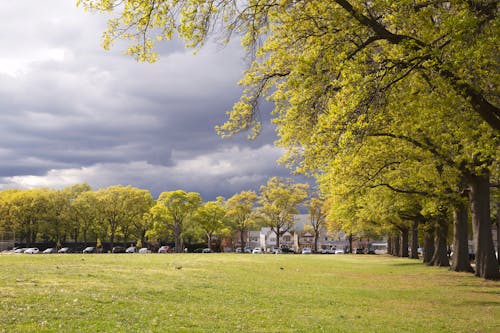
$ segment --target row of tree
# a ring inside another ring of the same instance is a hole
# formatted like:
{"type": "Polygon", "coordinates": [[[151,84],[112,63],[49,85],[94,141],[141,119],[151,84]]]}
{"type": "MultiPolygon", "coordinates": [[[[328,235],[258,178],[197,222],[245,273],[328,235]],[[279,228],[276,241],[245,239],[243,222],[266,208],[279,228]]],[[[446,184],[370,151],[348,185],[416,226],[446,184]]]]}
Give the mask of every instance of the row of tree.
{"type": "Polygon", "coordinates": [[[498,48],[500,35],[497,0],[457,0],[453,1],[427,0],[293,0],[260,0],[234,1],[230,0],[140,1],[129,2],[102,0],[78,0],[88,9],[106,12],[113,16],[104,35],[104,45],[108,48],[118,37],[132,41],[128,53],[143,61],[156,61],[154,46],[158,41],[178,35],[191,47],[201,47],[213,33],[219,34],[226,40],[237,34],[253,60],[240,83],[246,88],[239,102],[235,104],[227,122],[216,129],[225,137],[246,129],[251,131],[250,137],[257,135],[260,129],[258,105],[263,96],[275,104],[272,115],[280,138],[278,144],[288,149],[283,161],[298,172],[314,175],[318,180],[324,197],[328,200],[331,219],[346,229],[399,231],[406,240],[406,229],[416,230],[415,223],[425,225],[426,239],[435,239],[436,249],[430,263],[447,265],[444,253],[449,217],[453,216],[454,270],[472,270],[466,260],[468,232],[467,222],[470,216],[476,259],[476,275],[486,278],[500,278],[500,273],[492,242],[491,202],[498,202],[498,194],[491,193],[490,188],[498,185],[500,129],[499,68],[498,48]]]}
{"type": "Polygon", "coordinates": [[[175,243],[176,251],[183,251],[183,242],[194,243],[204,239],[210,248],[214,235],[219,239],[230,237],[238,231],[241,236],[241,244],[244,248],[246,232],[253,227],[267,226],[280,235],[292,228],[300,206],[308,196],[308,186],[304,184],[295,184],[289,179],[271,178],[266,185],[262,186],[259,194],[253,191],[243,191],[226,200],[220,196],[214,201],[203,202],[199,193],[180,190],[163,192],[155,201],[149,191],[129,186],[114,186],[94,191],[86,184],[74,185],[61,190],[43,189],[20,190],[16,189],[0,191],[0,231],[14,232],[18,240],[29,245],[38,242],[54,243],[58,246],[70,242],[109,242],[112,248],[118,239],[122,243],[141,243],[144,247],[148,243],[175,243]]]}

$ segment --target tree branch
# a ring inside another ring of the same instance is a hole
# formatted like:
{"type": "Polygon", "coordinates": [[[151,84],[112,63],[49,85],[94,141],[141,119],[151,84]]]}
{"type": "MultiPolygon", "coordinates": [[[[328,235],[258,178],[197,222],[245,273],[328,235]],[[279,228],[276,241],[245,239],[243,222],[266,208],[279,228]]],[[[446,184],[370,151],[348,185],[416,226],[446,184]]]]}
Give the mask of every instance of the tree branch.
{"type": "Polygon", "coordinates": [[[436,157],[445,162],[448,166],[456,167],[455,163],[449,158],[438,152],[436,146],[432,144],[429,138],[425,138],[425,144],[408,136],[389,133],[379,132],[381,133],[374,133],[367,135],[374,137],[388,137],[405,141],[417,147],[430,152],[436,157]]]}
{"type": "Polygon", "coordinates": [[[424,191],[410,190],[406,190],[397,188],[387,183],[381,183],[379,184],[373,185],[368,188],[370,188],[385,187],[393,191],[398,193],[409,194],[414,194],[427,196],[431,195],[429,193],[424,191]]]}

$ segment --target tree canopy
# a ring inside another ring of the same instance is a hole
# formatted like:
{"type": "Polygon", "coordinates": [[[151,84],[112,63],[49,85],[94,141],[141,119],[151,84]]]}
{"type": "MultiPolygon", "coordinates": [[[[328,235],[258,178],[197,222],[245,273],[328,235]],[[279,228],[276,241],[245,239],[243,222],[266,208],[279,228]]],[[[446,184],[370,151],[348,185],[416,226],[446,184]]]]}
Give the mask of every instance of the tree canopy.
{"type": "Polygon", "coordinates": [[[476,256],[476,275],[497,278],[499,274],[492,247],[489,185],[491,174],[498,170],[500,136],[499,63],[498,50],[500,31],[497,0],[462,0],[450,1],[406,0],[401,1],[317,0],[251,0],[243,1],[221,0],[142,0],[136,1],[78,0],[86,9],[104,12],[111,16],[103,41],[104,47],[109,48],[115,39],[127,39],[131,43],[126,52],[141,61],[154,62],[157,58],[154,48],[157,42],[178,35],[190,47],[199,48],[213,35],[227,41],[237,33],[252,59],[240,83],[245,89],[240,99],[228,114],[227,121],[215,129],[223,136],[229,136],[244,130],[250,130],[249,138],[255,137],[260,132],[259,103],[265,97],[275,105],[272,113],[279,137],[277,144],[287,149],[282,161],[297,172],[315,175],[325,196],[341,216],[357,225],[373,225],[373,219],[388,221],[401,229],[409,220],[400,217],[415,207],[424,207],[414,196],[426,196],[438,208],[435,212],[438,245],[447,227],[445,215],[459,206],[465,194],[469,196],[476,256]],[[370,197],[381,204],[382,212],[368,209],[370,197]],[[357,211],[340,214],[346,206],[357,211]],[[411,206],[402,207],[392,203],[411,206]]]}

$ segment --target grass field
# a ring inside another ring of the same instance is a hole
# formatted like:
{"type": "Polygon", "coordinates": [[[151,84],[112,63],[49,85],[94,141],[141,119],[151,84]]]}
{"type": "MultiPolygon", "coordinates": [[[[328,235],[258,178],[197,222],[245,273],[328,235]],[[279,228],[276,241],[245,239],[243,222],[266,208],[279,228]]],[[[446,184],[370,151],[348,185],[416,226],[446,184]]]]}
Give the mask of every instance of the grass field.
{"type": "Polygon", "coordinates": [[[500,333],[500,282],[485,281],[468,274],[452,273],[445,269],[424,267],[420,262],[383,256],[327,255],[270,255],[214,254],[74,255],[0,255],[0,332],[305,332],[489,332],[500,333]]]}

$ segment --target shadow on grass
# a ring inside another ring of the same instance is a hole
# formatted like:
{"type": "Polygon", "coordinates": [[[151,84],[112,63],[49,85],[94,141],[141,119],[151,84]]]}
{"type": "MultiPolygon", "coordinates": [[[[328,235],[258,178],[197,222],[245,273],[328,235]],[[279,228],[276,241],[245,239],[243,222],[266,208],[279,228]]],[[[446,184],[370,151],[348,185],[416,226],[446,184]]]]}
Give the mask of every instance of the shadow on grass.
{"type": "MultiPolygon", "coordinates": [[[[470,291],[473,293],[484,295],[487,295],[492,296],[490,295],[496,296],[500,296],[500,290],[498,290],[498,286],[497,288],[496,286],[494,290],[486,290],[482,291],[476,290],[470,291]]],[[[500,301],[497,302],[500,304],[500,301]]]]}
{"type": "Polygon", "coordinates": [[[463,307],[464,306],[489,306],[496,307],[500,306],[500,301],[482,300],[474,300],[472,301],[469,300],[462,302],[463,307]]]}
{"type": "Polygon", "coordinates": [[[395,262],[390,264],[391,266],[402,267],[421,267],[423,266],[422,262],[418,261],[414,261],[416,262],[395,262]]]}

